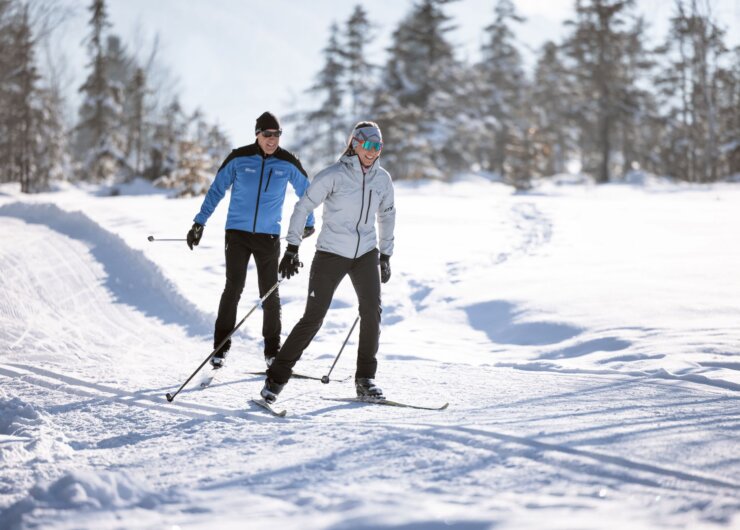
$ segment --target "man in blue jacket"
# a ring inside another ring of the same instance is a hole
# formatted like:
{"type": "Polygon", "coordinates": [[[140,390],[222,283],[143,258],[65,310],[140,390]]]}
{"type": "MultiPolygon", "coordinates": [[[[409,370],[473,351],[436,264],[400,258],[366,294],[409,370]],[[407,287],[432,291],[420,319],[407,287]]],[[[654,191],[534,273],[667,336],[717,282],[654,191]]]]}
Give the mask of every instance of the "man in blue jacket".
{"type": "MultiPolygon", "coordinates": [[[[237,308],[245,283],[249,259],[254,255],[257,272],[260,298],[277,283],[282,212],[288,181],[298,197],[302,197],[309,185],[307,175],[300,162],[293,154],[278,146],[282,130],[278,120],[271,112],[265,112],[257,119],[255,129],[256,143],[232,150],[221,166],[186,237],[190,249],[199,244],[206,222],[224,196],[227,189],[231,188],[231,195],[227,217],[225,238],[226,282],[220,301],[214,333],[214,349],[232,331],[236,323],[237,308]]],[[[268,368],[280,349],[281,317],[279,294],[277,288],[263,303],[263,320],[264,354],[268,368]]],[[[214,368],[220,368],[231,345],[230,338],[210,360],[214,368]]],[[[307,219],[302,237],[309,237],[314,231],[314,217],[307,219]]]]}

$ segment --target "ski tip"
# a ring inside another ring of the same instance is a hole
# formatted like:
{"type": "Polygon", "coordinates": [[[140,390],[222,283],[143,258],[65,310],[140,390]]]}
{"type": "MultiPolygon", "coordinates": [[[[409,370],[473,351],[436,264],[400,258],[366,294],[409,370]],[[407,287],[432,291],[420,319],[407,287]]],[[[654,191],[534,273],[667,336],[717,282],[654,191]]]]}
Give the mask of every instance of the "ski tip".
{"type": "Polygon", "coordinates": [[[268,411],[275,416],[280,417],[285,417],[287,414],[287,410],[278,411],[275,409],[268,403],[263,399],[259,399],[253,398],[255,399],[251,399],[251,402],[268,411]]]}
{"type": "Polygon", "coordinates": [[[439,410],[444,410],[448,408],[449,404],[450,403],[446,403],[440,407],[439,406],[439,410]]]}

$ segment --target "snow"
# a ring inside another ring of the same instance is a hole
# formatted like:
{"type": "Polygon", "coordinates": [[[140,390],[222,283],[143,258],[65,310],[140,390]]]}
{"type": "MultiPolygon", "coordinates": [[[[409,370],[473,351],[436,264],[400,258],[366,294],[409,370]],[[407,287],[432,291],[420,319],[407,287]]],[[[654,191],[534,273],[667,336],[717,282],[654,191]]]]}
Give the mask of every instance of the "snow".
{"type": "MultiPolygon", "coordinates": [[[[737,227],[740,222],[740,187],[734,184],[698,186],[636,176],[626,183],[596,186],[581,178],[563,177],[519,193],[492,178],[469,175],[454,182],[397,182],[398,219],[392,281],[383,286],[383,315],[378,381],[390,399],[428,405],[451,404],[441,412],[333,402],[320,397],[351,397],[355,332],[326,385],[311,380],[291,380],[277,402],[289,415],[276,419],[248,402],[262,387],[262,378],[247,372],[262,370],[261,315],[256,311],[236,334],[228,364],[207,390],[198,389],[199,376],[170,404],[163,395],[177,389],[210,352],[212,326],[224,280],[222,240],[227,204],[222,203],[207,225],[201,245],[191,252],[184,243],[146,240],[184,238],[202,199],[175,199],[138,181],[118,188],[116,197],[99,188],[59,184],[53,192],[25,197],[13,183],[0,186],[0,528],[120,528],[443,529],[740,528],[740,402],[740,290],[737,227]]],[[[357,314],[354,291],[347,280],[340,287],[324,325],[296,368],[319,377],[328,371],[357,314]]],[[[303,312],[308,269],[280,285],[285,336],[303,312]]],[[[255,266],[251,263],[239,311],[240,319],[257,301],[255,266]]],[[[300,255],[307,268],[314,253],[314,237],[301,246],[300,255]]],[[[285,219],[296,200],[288,195],[285,219]]]]}

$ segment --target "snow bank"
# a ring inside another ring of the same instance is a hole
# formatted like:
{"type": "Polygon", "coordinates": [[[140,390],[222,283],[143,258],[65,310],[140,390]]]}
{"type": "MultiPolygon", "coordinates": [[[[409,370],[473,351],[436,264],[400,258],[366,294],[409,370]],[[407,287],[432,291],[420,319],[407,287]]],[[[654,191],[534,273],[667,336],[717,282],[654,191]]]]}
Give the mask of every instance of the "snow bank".
{"type": "Polygon", "coordinates": [[[84,470],[66,471],[62,476],[52,481],[44,481],[31,488],[29,494],[0,515],[0,527],[10,529],[34,526],[34,520],[48,520],[56,511],[60,517],[69,516],[69,512],[74,512],[76,518],[93,515],[97,512],[117,511],[140,508],[146,510],[152,510],[167,500],[165,496],[154,492],[141,481],[127,473],[99,472],[84,470]]]}
{"type": "Polygon", "coordinates": [[[53,424],[46,413],[37,409],[32,405],[14,397],[9,399],[0,389],[0,442],[0,463],[7,468],[22,465],[30,460],[34,459],[39,462],[52,462],[60,458],[64,458],[70,455],[72,450],[67,443],[66,437],[53,424]]]}
{"type": "Polygon", "coordinates": [[[179,293],[173,284],[154,263],[147,259],[141,251],[131,249],[122,238],[104,229],[81,212],[67,212],[52,204],[16,203],[0,206],[0,216],[14,217],[29,223],[44,225],[60,233],[89,245],[91,254],[102,264],[108,277],[105,284],[118,302],[133,306],[149,316],[160,318],[163,322],[183,325],[192,334],[200,335],[211,333],[211,316],[198,310],[179,293]]]}

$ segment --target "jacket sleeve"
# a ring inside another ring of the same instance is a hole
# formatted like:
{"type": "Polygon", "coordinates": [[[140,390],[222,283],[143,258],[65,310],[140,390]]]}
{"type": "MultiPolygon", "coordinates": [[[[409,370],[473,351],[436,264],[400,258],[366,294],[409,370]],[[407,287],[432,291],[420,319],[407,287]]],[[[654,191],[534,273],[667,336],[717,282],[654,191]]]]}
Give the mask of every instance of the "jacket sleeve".
{"type": "MultiPolygon", "coordinates": [[[[310,184],[310,182],[305,171],[302,166],[292,171],[290,181],[295,191],[296,195],[300,198],[304,196],[310,184]]],[[[308,216],[304,226],[313,227],[315,224],[315,219],[312,211],[308,216]]]]}
{"type": "Polygon", "coordinates": [[[316,175],[304,194],[296,204],[290,220],[287,237],[287,242],[294,245],[300,245],[302,238],[303,230],[306,225],[311,226],[307,221],[307,219],[313,220],[313,210],[321,204],[332,191],[334,184],[334,172],[329,168],[316,175]]]}
{"type": "Polygon", "coordinates": [[[387,189],[380,204],[377,217],[378,221],[378,229],[379,247],[380,253],[390,256],[393,254],[394,246],[394,233],[396,212],[394,202],[394,190],[392,181],[389,175],[388,180],[387,189]]]}
{"type": "Polygon", "coordinates": [[[208,219],[224,196],[227,189],[233,184],[233,163],[230,162],[223,165],[219,170],[204,199],[200,211],[194,218],[194,222],[205,225],[208,219]]]}

